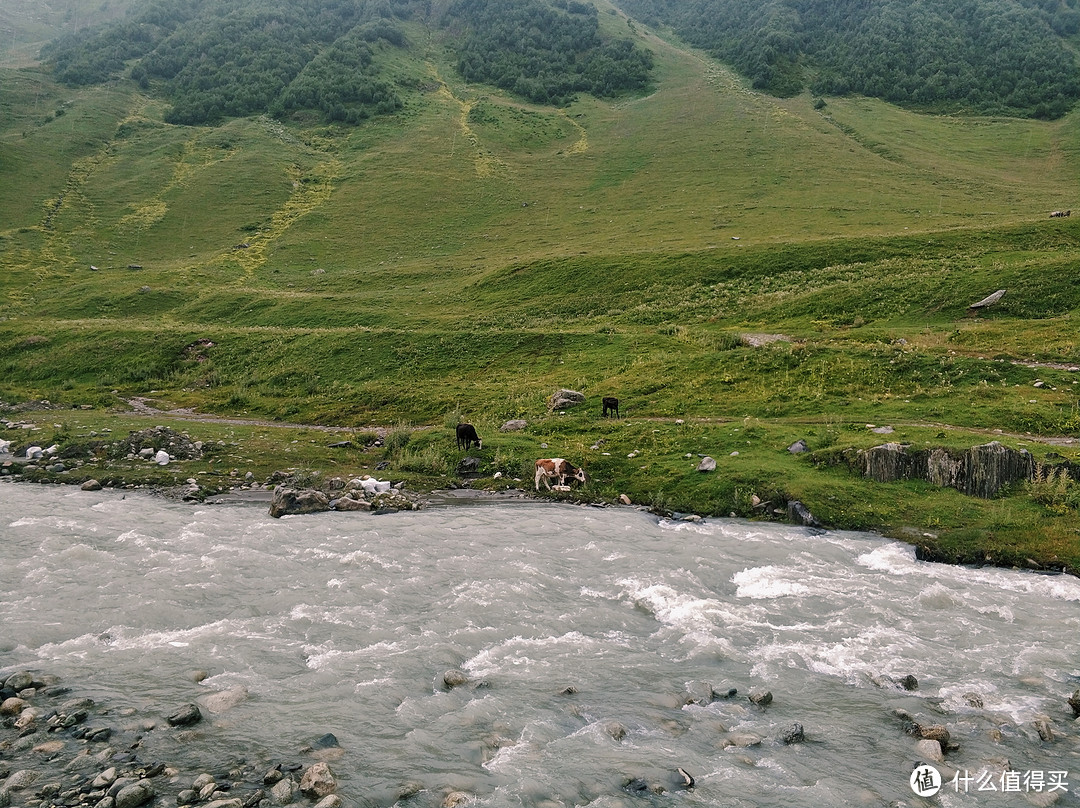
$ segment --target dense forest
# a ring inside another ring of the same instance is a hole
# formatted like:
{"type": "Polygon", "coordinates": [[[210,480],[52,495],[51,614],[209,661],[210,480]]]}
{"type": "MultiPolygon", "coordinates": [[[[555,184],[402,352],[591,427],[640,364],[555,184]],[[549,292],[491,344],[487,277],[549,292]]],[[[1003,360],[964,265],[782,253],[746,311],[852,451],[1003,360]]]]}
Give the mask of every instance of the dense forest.
{"type": "MultiPolygon", "coordinates": [[[[398,87],[385,75],[380,50],[410,46],[401,21],[428,18],[430,8],[425,0],[151,0],[138,6],[124,21],[60,39],[43,48],[42,55],[60,81],[73,85],[100,83],[127,74],[144,89],[161,91],[173,105],[165,119],[178,124],[214,123],[228,117],[262,113],[284,116],[304,110],[315,111],[328,121],[356,123],[372,115],[393,112],[404,105],[398,87]]],[[[596,9],[590,4],[564,0],[458,0],[439,22],[457,56],[465,80],[496,85],[531,101],[563,105],[580,91],[606,97],[645,86],[652,66],[651,55],[627,40],[606,40],[600,35],[596,9]]]]}
{"type": "Polygon", "coordinates": [[[1059,118],[1080,99],[1080,69],[1075,51],[1080,22],[1077,0],[749,0],[619,0],[627,11],[650,24],[666,24],[690,43],[733,65],[759,89],[782,97],[808,89],[819,95],[863,94],[906,106],[940,112],[962,111],[1044,118],[1059,118]]]}
{"type": "Polygon", "coordinates": [[[406,38],[392,21],[408,17],[414,10],[407,0],[156,0],[139,6],[126,21],[81,35],[66,37],[48,45],[42,53],[60,81],[71,84],[101,83],[125,71],[146,90],[156,83],[173,104],[166,120],[183,124],[213,123],[227,117],[269,112],[282,114],[299,109],[316,109],[328,120],[357,121],[373,113],[393,111],[402,104],[391,84],[382,78],[371,48],[376,41],[403,47],[406,38]]]}
{"type": "Polygon", "coordinates": [[[592,4],[563,0],[550,4],[537,0],[457,0],[449,10],[446,24],[453,27],[463,23],[465,30],[458,46],[458,70],[466,80],[494,85],[536,102],[566,105],[578,91],[604,97],[641,89],[647,84],[652,66],[652,55],[626,39],[603,41],[600,36],[596,9],[592,4]]]}

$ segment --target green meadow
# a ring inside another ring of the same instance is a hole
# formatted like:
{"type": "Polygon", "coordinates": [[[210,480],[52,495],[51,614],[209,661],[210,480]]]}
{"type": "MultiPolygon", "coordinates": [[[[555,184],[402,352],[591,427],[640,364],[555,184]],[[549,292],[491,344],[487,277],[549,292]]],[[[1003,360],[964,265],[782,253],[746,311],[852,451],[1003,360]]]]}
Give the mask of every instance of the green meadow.
{"type": "Polygon", "coordinates": [[[530,486],[534,459],[559,455],[586,466],[591,480],[572,497],[606,503],[625,496],[659,511],[776,519],[770,504],[800,499],[830,528],[880,530],[950,560],[1080,569],[1079,490],[1069,478],[1037,482],[983,501],[921,483],[873,484],[834,460],[843,450],[893,442],[962,448],[996,439],[1049,465],[1077,461],[1080,276],[1080,219],[1048,217],[1051,210],[1080,207],[1080,112],[1057,121],[923,116],[867,99],[772,98],[752,92],[727,69],[609,11],[602,23],[654,51],[657,78],[647,94],[606,102],[583,97],[564,110],[531,105],[457,78],[443,48],[417,25],[408,36],[428,45],[394,57],[399,83],[412,88],[402,112],[350,127],[253,117],[210,128],[165,125],[163,104],[124,81],[79,90],[58,86],[32,65],[0,67],[0,402],[47,400],[60,409],[18,414],[64,444],[150,425],[125,403],[141,396],[160,410],[183,408],[220,417],[215,423],[171,417],[170,425],[226,447],[212,459],[156,469],[111,459],[70,474],[170,484],[200,473],[225,485],[233,470],[263,478],[283,467],[344,477],[388,461],[386,474],[424,490],[459,482],[452,426],[462,418],[484,437],[482,487],[530,486]],[[551,413],[547,397],[564,386],[586,394],[585,406],[551,413]],[[623,418],[600,418],[600,397],[618,396],[623,418]],[[975,313],[968,306],[1001,288],[1001,302],[975,313]],[[499,425],[518,417],[530,423],[522,432],[499,432],[499,425]],[[716,472],[696,472],[700,454],[716,458],[716,472]],[[800,438],[812,451],[794,456],[786,448],[800,438]]]}

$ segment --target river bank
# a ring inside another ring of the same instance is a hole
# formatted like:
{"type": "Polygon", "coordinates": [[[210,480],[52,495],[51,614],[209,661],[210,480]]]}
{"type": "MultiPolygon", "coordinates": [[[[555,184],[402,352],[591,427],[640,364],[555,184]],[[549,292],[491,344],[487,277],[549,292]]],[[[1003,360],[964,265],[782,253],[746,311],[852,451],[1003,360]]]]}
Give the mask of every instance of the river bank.
{"type": "Polygon", "coordinates": [[[987,499],[913,478],[879,484],[842,459],[879,447],[906,446],[926,454],[934,447],[957,459],[992,436],[1004,452],[1021,453],[1036,468],[1049,469],[1078,461],[1076,448],[1062,439],[967,430],[938,424],[892,425],[771,419],[601,419],[571,412],[524,423],[511,430],[479,422],[483,448],[464,451],[455,446],[452,426],[406,425],[347,428],[227,418],[126,403],[114,409],[53,407],[47,403],[11,409],[0,423],[0,440],[8,442],[8,456],[0,459],[0,476],[45,483],[83,484],[92,481],[111,488],[155,490],[165,495],[201,501],[221,496],[266,498],[275,486],[321,490],[330,497],[351,481],[366,477],[389,481],[418,501],[470,491],[489,496],[602,505],[628,504],[662,514],[786,521],[830,529],[870,530],[912,544],[923,559],[977,566],[990,565],[1076,574],[1080,571],[1080,536],[1074,527],[1080,493],[1068,473],[1029,484],[1009,484],[987,499]],[[586,469],[589,481],[568,491],[533,491],[532,466],[536,457],[564,457],[586,469]],[[24,455],[33,445],[42,453],[34,459],[24,455]]]}

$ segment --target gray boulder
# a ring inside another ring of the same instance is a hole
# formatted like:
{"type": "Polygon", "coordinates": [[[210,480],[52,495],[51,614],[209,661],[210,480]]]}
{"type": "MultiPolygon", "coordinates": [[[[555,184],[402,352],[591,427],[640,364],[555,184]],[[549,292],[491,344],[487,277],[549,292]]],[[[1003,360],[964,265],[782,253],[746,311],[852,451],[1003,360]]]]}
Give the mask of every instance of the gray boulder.
{"type": "Polygon", "coordinates": [[[788,503],[787,511],[788,519],[795,524],[811,527],[820,527],[821,523],[814,516],[804,504],[797,500],[793,500],[788,503]]]}
{"type": "Polygon", "coordinates": [[[123,788],[115,796],[115,808],[136,808],[153,799],[155,795],[153,784],[147,780],[140,780],[123,788]]]}
{"type": "Polygon", "coordinates": [[[585,397],[583,393],[567,389],[561,389],[552,394],[548,401],[548,407],[553,410],[566,409],[583,404],[585,401],[585,397]]]}
{"type": "Polygon", "coordinates": [[[787,450],[792,454],[803,453],[807,451],[809,447],[805,440],[799,438],[799,440],[790,445],[787,450]]]}
{"type": "Polygon", "coordinates": [[[368,511],[372,510],[372,504],[366,500],[348,496],[330,501],[329,505],[331,509],[339,511],[368,511]]]}
{"type": "Polygon", "coordinates": [[[276,519],[288,514],[310,514],[329,510],[329,499],[323,492],[311,489],[301,490],[279,487],[274,490],[268,513],[276,519]]]}
{"type": "Polygon", "coordinates": [[[467,675],[462,670],[453,669],[445,671],[442,677],[443,684],[448,690],[468,683],[469,679],[467,675]]]}
{"type": "Polygon", "coordinates": [[[977,310],[991,306],[998,302],[1004,295],[1007,291],[1004,289],[1000,289],[983,299],[969,305],[968,310],[977,310]]]}
{"type": "Polygon", "coordinates": [[[504,432],[519,431],[527,427],[527,421],[520,419],[514,419],[506,422],[500,427],[500,431],[504,432]]]}
{"type": "Polygon", "coordinates": [[[916,752],[919,757],[935,762],[944,762],[944,756],[941,745],[937,740],[929,739],[924,739],[916,742],[916,752]]]}
{"type": "Polygon", "coordinates": [[[790,745],[791,744],[800,743],[805,740],[805,732],[802,724],[795,722],[781,734],[781,739],[782,743],[790,745]]]}
{"type": "Polygon", "coordinates": [[[318,800],[336,792],[337,785],[329,765],[321,761],[314,764],[303,773],[299,787],[300,791],[310,799],[318,800]]]}
{"type": "Polygon", "coordinates": [[[297,784],[290,778],[284,778],[278,782],[270,789],[271,801],[278,806],[283,806],[291,804],[295,799],[298,789],[297,784]]]}
{"type": "Polygon", "coordinates": [[[456,471],[459,476],[478,474],[480,467],[480,460],[470,456],[462,459],[456,466],[456,471]]]}
{"type": "Polygon", "coordinates": [[[765,707],[772,703],[773,699],[773,695],[771,691],[755,689],[748,694],[748,699],[754,704],[761,707],[765,707]]]}
{"type": "Polygon", "coordinates": [[[23,690],[32,686],[33,682],[33,675],[27,671],[19,671],[10,675],[3,683],[4,687],[9,688],[16,692],[23,690]]]}
{"type": "Polygon", "coordinates": [[[700,472],[710,472],[715,470],[717,466],[716,460],[709,456],[707,456],[702,459],[696,469],[700,472]]]}
{"type": "Polygon", "coordinates": [[[189,726],[199,722],[202,718],[202,714],[198,706],[192,702],[181,707],[165,718],[170,726],[189,726]]]}

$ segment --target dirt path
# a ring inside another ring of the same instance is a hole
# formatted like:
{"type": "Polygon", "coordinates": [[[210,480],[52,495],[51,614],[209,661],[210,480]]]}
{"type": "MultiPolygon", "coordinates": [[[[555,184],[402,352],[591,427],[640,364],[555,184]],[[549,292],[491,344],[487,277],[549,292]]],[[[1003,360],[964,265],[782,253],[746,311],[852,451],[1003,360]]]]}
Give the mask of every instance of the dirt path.
{"type": "MultiPolygon", "coordinates": [[[[163,410],[152,407],[145,398],[133,398],[125,400],[137,415],[181,421],[304,430],[312,430],[330,433],[357,432],[372,432],[384,439],[390,428],[379,426],[345,427],[253,419],[233,418],[200,413],[188,408],[163,410]]],[[[911,428],[957,430],[985,435],[991,439],[1005,438],[1062,447],[1080,446],[1080,438],[1065,436],[1048,436],[1005,432],[998,429],[961,426],[936,422],[917,421],[913,422],[895,422],[889,425],[895,428],[911,428]]],[[[660,423],[680,420],[673,417],[645,417],[626,420],[646,421],[660,423]]],[[[719,423],[729,421],[733,423],[741,419],[735,418],[703,418],[691,420],[719,423]]],[[[820,425],[819,421],[808,420],[801,422],[807,425],[820,425]]],[[[887,433],[883,433],[883,439],[888,440],[887,433]]]]}
{"type": "Polygon", "coordinates": [[[139,397],[125,400],[132,408],[134,414],[153,418],[177,420],[188,422],[249,426],[258,426],[272,428],[312,430],[334,433],[365,431],[372,432],[384,437],[388,430],[384,427],[369,426],[365,427],[342,427],[255,419],[233,418],[201,413],[189,408],[179,408],[168,410],[157,409],[148,403],[149,399],[139,397]]]}

